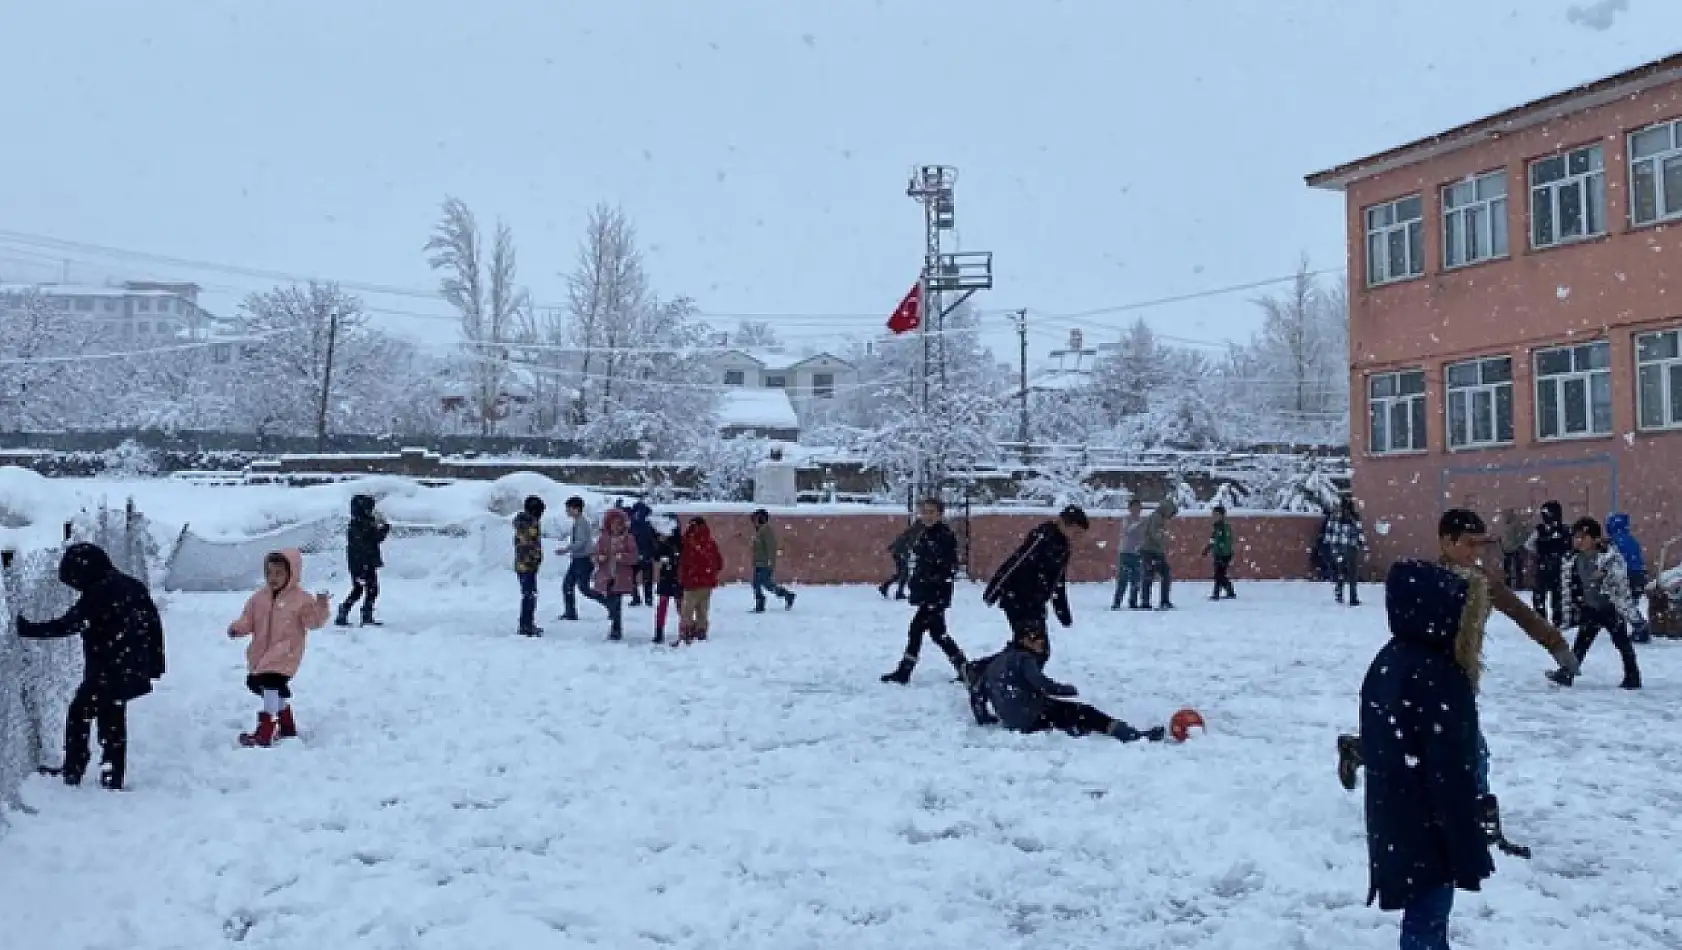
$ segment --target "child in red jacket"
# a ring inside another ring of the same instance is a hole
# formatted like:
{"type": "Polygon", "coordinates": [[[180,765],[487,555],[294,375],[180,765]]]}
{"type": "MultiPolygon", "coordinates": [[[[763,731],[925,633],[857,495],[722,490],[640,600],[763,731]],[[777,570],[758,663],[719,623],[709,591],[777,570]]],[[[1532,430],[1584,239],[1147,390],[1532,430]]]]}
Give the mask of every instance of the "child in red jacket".
{"type": "Polygon", "coordinates": [[[679,564],[678,579],[683,592],[680,607],[680,638],[683,643],[707,639],[711,595],[718,585],[723,565],[722,555],[704,518],[696,517],[691,519],[684,533],[679,564]]]}

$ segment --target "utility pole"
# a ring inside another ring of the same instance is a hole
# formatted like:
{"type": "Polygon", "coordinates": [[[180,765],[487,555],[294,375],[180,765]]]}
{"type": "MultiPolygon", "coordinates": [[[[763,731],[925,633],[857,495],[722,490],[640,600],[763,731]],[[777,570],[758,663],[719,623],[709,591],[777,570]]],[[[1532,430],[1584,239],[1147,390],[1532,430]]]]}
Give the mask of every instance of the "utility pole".
{"type": "Polygon", "coordinates": [[[327,429],[328,407],[339,319],[339,307],[335,302],[329,313],[329,324],[325,365],[318,409],[317,428],[317,453],[325,453],[327,446],[327,429]]]}
{"type": "Polygon", "coordinates": [[[1018,439],[1023,465],[1029,464],[1030,417],[1029,412],[1027,310],[1023,308],[1016,311],[1016,323],[1019,340],[1019,406],[1018,439]]]}
{"type": "MultiPolygon", "coordinates": [[[[920,165],[912,170],[905,194],[925,206],[925,256],[919,279],[920,300],[919,325],[923,363],[920,410],[923,423],[926,427],[931,417],[931,362],[929,332],[932,323],[939,334],[944,328],[944,317],[978,291],[990,289],[993,283],[991,252],[943,252],[942,235],[956,230],[954,191],[959,172],[954,166],[920,165]],[[943,293],[958,293],[958,299],[949,307],[944,305],[943,293]]],[[[920,458],[915,480],[921,498],[933,495],[945,477],[945,459],[920,458]]],[[[942,337],[940,375],[945,382],[944,341],[942,337]]]]}

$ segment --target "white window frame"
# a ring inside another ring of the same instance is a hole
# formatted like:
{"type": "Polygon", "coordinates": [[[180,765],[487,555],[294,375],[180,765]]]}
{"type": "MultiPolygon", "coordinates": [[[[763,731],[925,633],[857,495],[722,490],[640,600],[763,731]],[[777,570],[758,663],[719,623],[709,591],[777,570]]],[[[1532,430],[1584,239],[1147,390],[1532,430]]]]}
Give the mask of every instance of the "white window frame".
{"type": "Polygon", "coordinates": [[[764,375],[764,388],[786,388],[788,384],[788,374],[784,373],[775,373],[764,375]]]}
{"type": "Polygon", "coordinates": [[[1491,356],[1455,362],[1444,366],[1445,405],[1445,439],[1450,450],[1457,451],[1511,445],[1515,442],[1514,424],[1513,362],[1510,356],[1491,356]],[[1457,370],[1468,369],[1476,371],[1477,382],[1457,383],[1453,380],[1457,370]],[[1504,438],[1500,422],[1500,401],[1503,390],[1507,399],[1507,418],[1504,438]],[[1483,415],[1488,429],[1488,438],[1478,438],[1478,415],[1483,415]],[[1456,415],[1461,416],[1464,437],[1456,438],[1456,415]]]}
{"type": "Polygon", "coordinates": [[[814,399],[832,399],[835,394],[835,373],[814,373],[812,377],[812,391],[814,399]]]}
{"type": "Polygon", "coordinates": [[[1682,118],[1648,127],[1629,134],[1626,147],[1629,167],[1629,213],[1632,226],[1645,226],[1676,219],[1682,217],[1682,206],[1671,208],[1666,205],[1665,172],[1670,171],[1682,178],[1682,118]],[[1654,215],[1643,219],[1639,215],[1640,204],[1636,184],[1639,166],[1650,166],[1654,188],[1654,215]],[[1637,138],[1661,131],[1668,132],[1669,146],[1647,155],[1636,157],[1637,138]]]}
{"type": "Polygon", "coordinates": [[[1582,343],[1538,349],[1533,352],[1532,361],[1534,380],[1533,390],[1536,439],[1541,442],[1555,442],[1607,437],[1613,434],[1615,407],[1613,402],[1609,342],[1604,339],[1582,343]],[[1567,387],[1574,382],[1582,383],[1583,411],[1587,429],[1579,432],[1567,432],[1567,387]],[[1596,377],[1604,378],[1607,395],[1607,419],[1604,428],[1596,429],[1594,417],[1594,391],[1596,377]],[[1570,371],[1544,375],[1540,363],[1545,356],[1563,351],[1570,353],[1573,367],[1570,371]],[[1542,393],[1545,387],[1555,389],[1554,419],[1557,433],[1545,436],[1543,428],[1544,418],[1542,393]],[[1603,368],[1580,368],[1578,357],[1597,348],[1607,355],[1603,368]]]}
{"type": "Polygon", "coordinates": [[[738,387],[745,386],[745,370],[725,370],[722,383],[726,386],[733,386],[738,387]]]}
{"type": "Polygon", "coordinates": [[[1504,168],[1472,176],[1443,187],[1441,193],[1444,269],[1453,269],[1508,257],[1510,252],[1510,235],[1508,225],[1508,173],[1504,168]],[[1452,203],[1455,190],[1470,186],[1472,197],[1458,204],[1452,203]],[[1486,187],[1491,193],[1497,183],[1500,189],[1499,194],[1486,194],[1486,187]],[[1460,252],[1457,259],[1453,252],[1458,245],[1460,252]]]}
{"type": "Polygon", "coordinates": [[[1604,147],[1599,141],[1531,160],[1527,167],[1530,201],[1530,241],[1533,249],[1546,249],[1594,239],[1606,234],[1606,193],[1604,147]],[[1580,216],[1585,230],[1581,234],[1562,235],[1559,230],[1562,214],[1562,193],[1575,186],[1581,198],[1580,216]],[[1564,177],[1540,183],[1536,181],[1537,167],[1555,160],[1563,161],[1565,169],[1564,177]],[[1545,194],[1552,228],[1548,241],[1539,240],[1538,229],[1541,219],[1536,213],[1537,200],[1545,194]],[[1572,161],[1580,155],[1589,156],[1585,162],[1587,169],[1577,172],[1571,171],[1572,161]],[[1598,209],[1589,198],[1598,182],[1598,209]],[[1592,220],[1598,214],[1598,223],[1592,220]]]}
{"type": "Polygon", "coordinates": [[[1367,411],[1367,450],[1369,455],[1382,456],[1420,454],[1428,451],[1427,409],[1415,409],[1414,402],[1424,406],[1426,399],[1426,387],[1423,369],[1415,368],[1368,375],[1366,383],[1367,411]],[[1397,404],[1407,406],[1406,418],[1409,424],[1409,437],[1407,446],[1397,447],[1393,435],[1394,408],[1397,404]],[[1375,428],[1372,423],[1374,410],[1382,406],[1385,422],[1386,444],[1381,448],[1374,442],[1375,428]],[[1393,394],[1382,396],[1375,395],[1378,383],[1386,378],[1393,381],[1393,394]],[[1409,393],[1401,393],[1403,377],[1417,377],[1418,391],[1409,393]]]}
{"type": "Polygon", "coordinates": [[[1643,431],[1662,431],[1682,429],[1682,411],[1672,412],[1682,388],[1682,327],[1638,334],[1635,338],[1637,413],[1637,428],[1643,431]],[[1659,411],[1662,421],[1657,424],[1646,424],[1643,375],[1648,370],[1656,370],[1659,377],[1659,411]],[[1677,355],[1673,357],[1659,357],[1642,360],[1643,341],[1668,336],[1675,341],[1677,355]]]}
{"type": "Polygon", "coordinates": [[[1362,210],[1365,239],[1366,278],[1369,288],[1422,277],[1424,270],[1423,235],[1423,202],[1421,194],[1416,193],[1373,205],[1362,210]],[[1402,234],[1403,272],[1398,274],[1391,265],[1390,241],[1397,234],[1402,234]],[[1410,202],[1418,207],[1414,217],[1402,218],[1402,206],[1410,202]],[[1382,258],[1383,268],[1375,268],[1375,262],[1382,258]]]}

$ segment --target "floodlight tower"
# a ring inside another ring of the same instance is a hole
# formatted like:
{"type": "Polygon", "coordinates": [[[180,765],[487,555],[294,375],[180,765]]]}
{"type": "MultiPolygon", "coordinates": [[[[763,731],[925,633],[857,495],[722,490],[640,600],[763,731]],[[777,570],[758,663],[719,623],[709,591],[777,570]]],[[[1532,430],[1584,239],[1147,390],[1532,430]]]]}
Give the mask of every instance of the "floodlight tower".
{"type": "MultiPolygon", "coordinates": [[[[943,235],[956,230],[954,193],[959,171],[955,167],[943,165],[919,165],[912,169],[906,194],[923,205],[925,216],[925,256],[920,275],[920,298],[919,329],[922,345],[923,367],[921,410],[926,417],[930,407],[930,346],[928,333],[932,321],[938,334],[944,330],[944,317],[978,291],[993,287],[991,251],[947,252],[942,250],[943,235]],[[950,306],[944,306],[944,296],[947,292],[960,295],[950,306]]],[[[926,487],[937,480],[925,464],[917,480],[926,487]]],[[[945,362],[942,358],[939,368],[941,379],[945,379],[945,362]]]]}

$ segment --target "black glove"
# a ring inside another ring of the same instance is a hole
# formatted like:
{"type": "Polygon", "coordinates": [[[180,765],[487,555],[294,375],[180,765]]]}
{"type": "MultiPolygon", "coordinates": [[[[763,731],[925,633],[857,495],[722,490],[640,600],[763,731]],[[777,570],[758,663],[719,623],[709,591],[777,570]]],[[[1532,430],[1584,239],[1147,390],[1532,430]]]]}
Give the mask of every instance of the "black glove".
{"type": "Polygon", "coordinates": [[[1072,616],[1068,610],[1061,610],[1057,612],[1057,618],[1061,626],[1066,628],[1072,626],[1072,616]]]}

